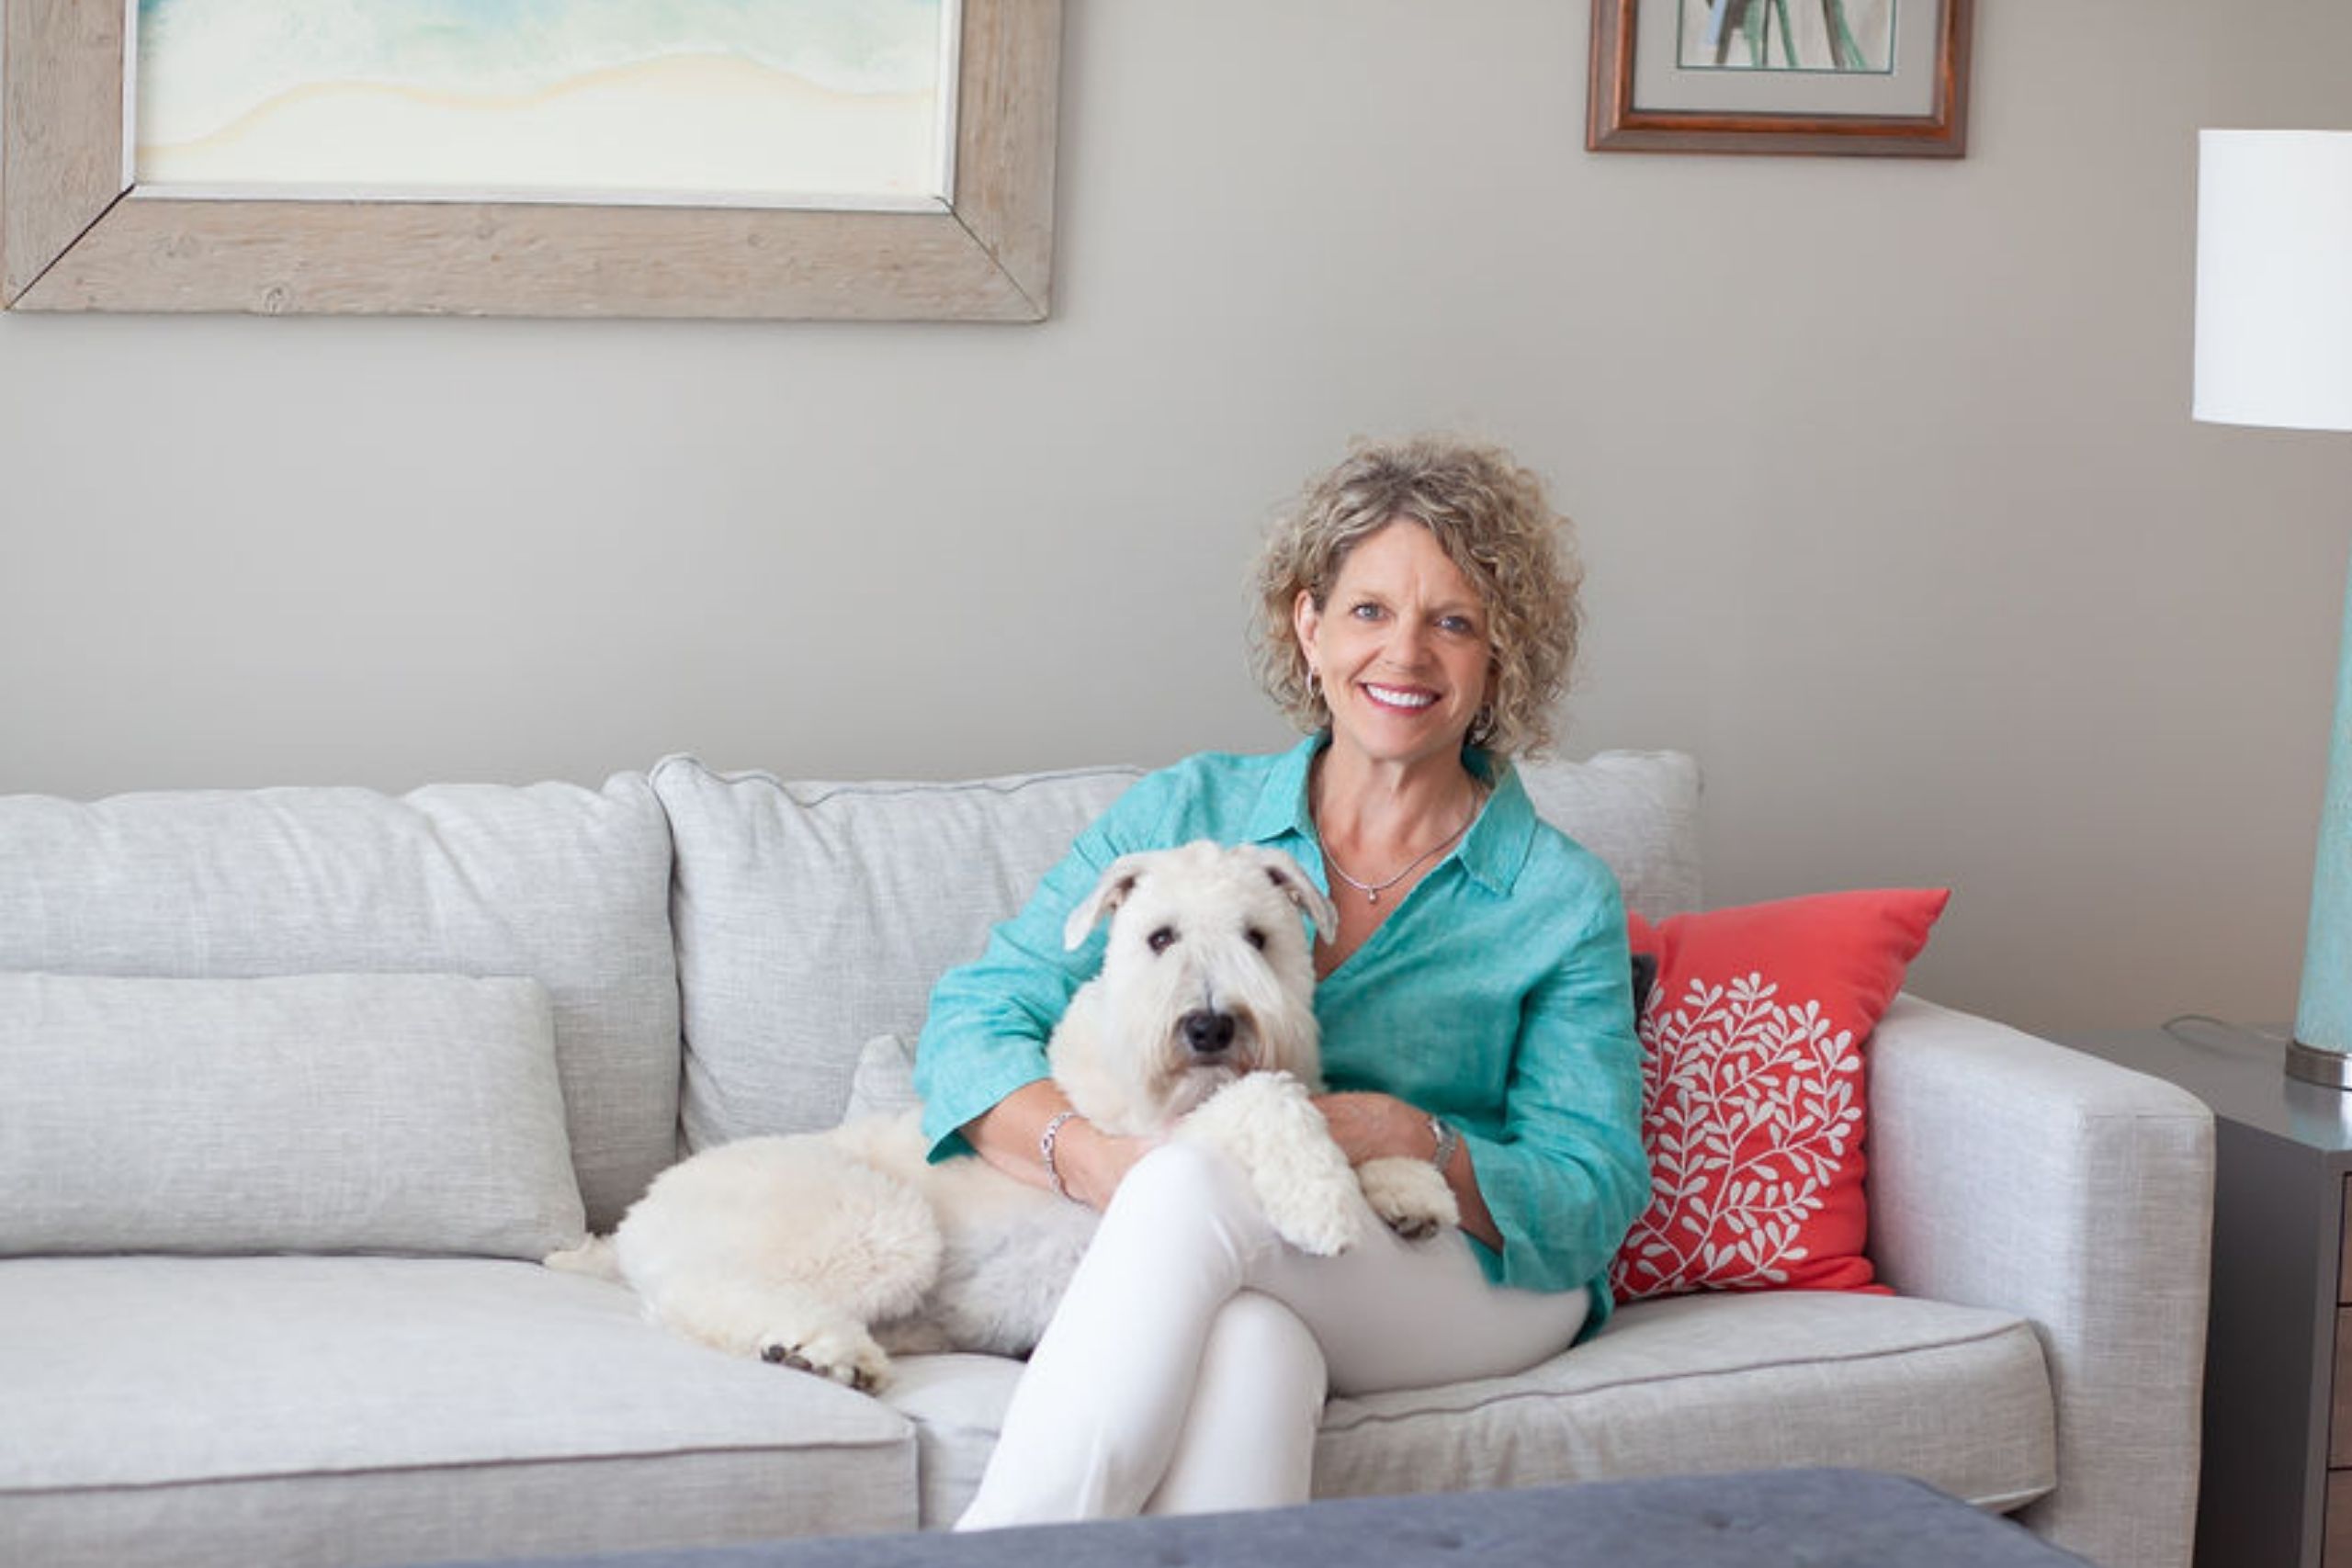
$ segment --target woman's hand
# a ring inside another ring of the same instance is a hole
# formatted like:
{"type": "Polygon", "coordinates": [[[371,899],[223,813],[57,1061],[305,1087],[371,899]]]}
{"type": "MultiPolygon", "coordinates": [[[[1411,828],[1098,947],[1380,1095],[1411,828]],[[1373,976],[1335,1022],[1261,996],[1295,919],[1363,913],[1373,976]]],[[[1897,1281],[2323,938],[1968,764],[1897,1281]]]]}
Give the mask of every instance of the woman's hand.
{"type": "Polygon", "coordinates": [[[1428,1159],[1434,1152],[1435,1140],[1427,1113],[1394,1097],[1378,1092],[1348,1092],[1316,1095],[1314,1101],[1328,1122],[1333,1138],[1353,1166],[1385,1156],[1428,1159]]]}
{"type": "Polygon", "coordinates": [[[1107,1205],[1126,1171],[1152,1146],[1152,1140],[1104,1134],[1080,1115],[1064,1120],[1055,1136],[1053,1174],[1047,1174],[1040,1146],[1044,1131],[1054,1116],[1071,1108],[1066,1096],[1049,1080],[1038,1080],[1017,1089],[961,1129],[976,1152],[990,1166],[1029,1185],[1049,1190],[1057,1174],[1068,1197],[1100,1211],[1107,1205]]]}
{"type": "Polygon", "coordinates": [[[1069,1197],[1098,1211],[1105,1209],[1127,1170],[1153,1146],[1156,1140],[1106,1134],[1081,1116],[1064,1122],[1057,1137],[1055,1167],[1069,1197]]]}
{"type": "MultiPolygon", "coordinates": [[[[1426,1160],[1434,1157],[1437,1139],[1429,1113],[1393,1097],[1373,1091],[1321,1094],[1313,1100],[1323,1112],[1333,1138],[1353,1166],[1374,1158],[1397,1156],[1426,1160]]],[[[1475,1169],[1466,1151],[1457,1146],[1442,1174],[1456,1196],[1462,1230],[1492,1247],[1500,1247],[1503,1239],[1478,1190],[1475,1169]]]]}

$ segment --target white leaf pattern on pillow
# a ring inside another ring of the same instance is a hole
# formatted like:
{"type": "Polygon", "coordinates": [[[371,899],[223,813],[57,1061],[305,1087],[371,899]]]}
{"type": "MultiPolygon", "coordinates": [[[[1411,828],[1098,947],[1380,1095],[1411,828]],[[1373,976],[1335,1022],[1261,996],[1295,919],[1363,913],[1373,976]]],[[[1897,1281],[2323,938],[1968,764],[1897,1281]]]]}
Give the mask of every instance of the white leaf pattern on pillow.
{"type": "Polygon", "coordinates": [[[1611,1266],[1611,1284],[1621,1301],[1700,1288],[1786,1283],[1786,1266],[1805,1258],[1800,1226],[1825,1207],[1823,1193],[1860,1130],[1860,1058],[1849,1031],[1835,1030],[1816,999],[1783,1007],[1776,986],[1753,972],[1719,986],[1693,979],[1675,1007],[1655,993],[1639,1026],[1644,1051],[1644,1140],[1653,1166],[1653,1198],[1611,1266]]]}

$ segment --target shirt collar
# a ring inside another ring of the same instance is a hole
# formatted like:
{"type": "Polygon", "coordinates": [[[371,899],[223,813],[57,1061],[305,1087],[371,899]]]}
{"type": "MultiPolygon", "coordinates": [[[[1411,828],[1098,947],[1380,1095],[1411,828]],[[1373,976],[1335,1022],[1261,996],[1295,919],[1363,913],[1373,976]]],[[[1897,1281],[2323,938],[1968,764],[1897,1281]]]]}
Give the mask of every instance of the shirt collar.
{"type": "Polygon", "coordinates": [[[1319,732],[1304,738],[1295,748],[1274,759],[1245,830],[1247,841],[1266,844],[1295,833],[1311,843],[1320,844],[1312,821],[1307,788],[1313,760],[1329,739],[1319,732]]]}
{"type": "MultiPolygon", "coordinates": [[[[1533,838],[1537,816],[1514,766],[1473,747],[1464,750],[1464,761],[1492,791],[1467,835],[1448,858],[1459,858],[1471,877],[1490,891],[1507,895],[1526,861],[1533,838]]],[[[1319,732],[1307,737],[1274,761],[1244,830],[1247,842],[1272,843],[1293,834],[1321,848],[1309,807],[1308,785],[1313,761],[1329,739],[1319,732]]]]}
{"type": "Polygon", "coordinates": [[[1457,852],[1470,875],[1494,894],[1509,894],[1531,851],[1538,818],[1517,770],[1510,761],[1475,749],[1465,751],[1464,763],[1489,784],[1492,795],[1457,852]]]}

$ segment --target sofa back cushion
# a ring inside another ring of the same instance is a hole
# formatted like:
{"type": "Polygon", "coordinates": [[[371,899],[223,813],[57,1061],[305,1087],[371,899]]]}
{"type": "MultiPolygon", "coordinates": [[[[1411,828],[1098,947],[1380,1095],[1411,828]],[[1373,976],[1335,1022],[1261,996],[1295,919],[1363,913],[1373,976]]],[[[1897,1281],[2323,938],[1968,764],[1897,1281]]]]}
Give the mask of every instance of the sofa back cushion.
{"type": "Polygon", "coordinates": [[[92,976],[232,978],[339,973],[433,973],[531,977],[548,992],[571,1156],[590,1224],[605,1229],[676,1154],[678,986],[667,914],[670,850],[666,822],[643,775],[617,775],[600,791],[567,784],[430,786],[399,797],[352,788],[156,792],[82,803],[39,795],[0,796],[0,969],[92,976]]]}
{"type": "Polygon", "coordinates": [[[555,1064],[551,1004],[537,980],[438,975],[323,975],[232,980],[0,974],[0,1255],[95,1253],[390,1252],[529,1258],[580,1243],[583,1219],[555,1064]]]}
{"type": "Polygon", "coordinates": [[[686,1044],[683,1124],[688,1148],[698,1150],[749,1134],[827,1128],[840,1118],[861,1043],[879,1033],[917,1034],[938,976],[978,954],[991,925],[1015,912],[1082,829],[1142,774],[1140,769],[1111,767],[960,783],[789,783],[762,773],[718,775],[690,757],[671,757],[652,770],[653,787],[670,817],[677,857],[673,898],[686,1044]]]}
{"type": "MultiPolygon", "coordinates": [[[[918,1035],[933,986],[944,970],[978,956],[992,925],[1014,913],[1084,827],[1142,774],[1139,768],[1110,767],[956,783],[791,783],[764,773],[720,774],[683,755],[653,768],[652,785],[670,818],[677,854],[673,900],[686,1043],[683,1122],[688,1147],[697,1150],[742,1136],[832,1126],[846,1106],[861,1046],[879,1034],[918,1035]]],[[[1621,878],[1630,907],[1657,919],[1698,906],[1697,765],[1679,752],[1605,752],[1586,762],[1524,762],[1521,773],[1538,810],[1606,861],[1621,878]]]]}

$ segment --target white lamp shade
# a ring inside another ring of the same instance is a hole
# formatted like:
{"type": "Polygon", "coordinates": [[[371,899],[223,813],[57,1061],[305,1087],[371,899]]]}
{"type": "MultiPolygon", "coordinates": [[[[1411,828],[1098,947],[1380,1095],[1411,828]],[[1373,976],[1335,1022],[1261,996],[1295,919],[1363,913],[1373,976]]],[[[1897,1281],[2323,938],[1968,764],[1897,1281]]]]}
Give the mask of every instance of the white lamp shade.
{"type": "Polygon", "coordinates": [[[2200,132],[2194,411],[2199,421],[2312,430],[2352,430],[2352,131],[2207,130],[2200,132]]]}

